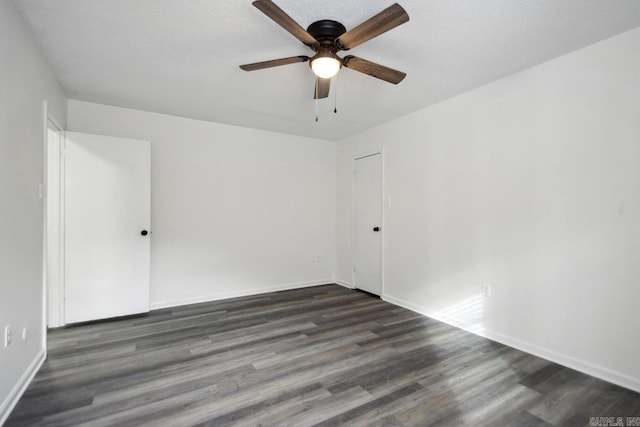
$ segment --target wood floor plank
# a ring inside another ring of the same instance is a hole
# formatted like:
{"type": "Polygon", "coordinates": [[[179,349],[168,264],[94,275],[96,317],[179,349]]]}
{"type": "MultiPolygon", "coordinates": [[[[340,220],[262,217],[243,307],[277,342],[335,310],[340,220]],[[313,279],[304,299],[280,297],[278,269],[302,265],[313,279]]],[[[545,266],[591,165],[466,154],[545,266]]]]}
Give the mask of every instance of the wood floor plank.
{"type": "Polygon", "coordinates": [[[547,426],[586,425],[593,416],[640,416],[640,394],[485,339],[380,300],[365,293],[349,290],[335,284],[155,310],[147,315],[82,324],[54,330],[48,334],[49,356],[7,421],[6,426],[144,426],[172,425],[226,426],[317,425],[392,426],[466,425],[483,426],[547,426]]]}

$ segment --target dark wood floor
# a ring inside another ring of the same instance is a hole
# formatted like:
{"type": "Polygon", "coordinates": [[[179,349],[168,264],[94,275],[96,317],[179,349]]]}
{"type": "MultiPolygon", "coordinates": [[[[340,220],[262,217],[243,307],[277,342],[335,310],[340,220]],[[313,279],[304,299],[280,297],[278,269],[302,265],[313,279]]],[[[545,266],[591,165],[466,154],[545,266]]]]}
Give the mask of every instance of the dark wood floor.
{"type": "Polygon", "coordinates": [[[146,316],[65,328],[49,333],[49,357],[7,422],[7,426],[36,425],[140,426],[229,425],[296,425],[503,426],[589,425],[590,417],[640,416],[640,395],[561,366],[465,332],[364,294],[334,285],[330,285],[154,311],[146,316]]]}

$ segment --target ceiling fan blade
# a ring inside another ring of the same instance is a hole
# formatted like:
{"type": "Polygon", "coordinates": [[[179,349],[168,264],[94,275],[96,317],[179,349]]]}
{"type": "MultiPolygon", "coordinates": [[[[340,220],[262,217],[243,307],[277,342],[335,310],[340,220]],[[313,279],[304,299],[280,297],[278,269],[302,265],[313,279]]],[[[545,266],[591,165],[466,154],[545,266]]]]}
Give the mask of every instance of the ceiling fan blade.
{"type": "Polygon", "coordinates": [[[260,62],[242,65],[240,65],[240,68],[245,71],[251,71],[274,67],[279,66],[308,61],[310,58],[306,56],[295,56],[291,57],[278,59],[260,62]]]}
{"type": "Polygon", "coordinates": [[[396,70],[390,68],[355,56],[350,55],[343,58],[343,65],[346,67],[388,82],[394,84],[398,84],[406,77],[406,73],[396,70]]]}
{"type": "Polygon", "coordinates": [[[339,49],[346,50],[353,48],[381,34],[409,21],[409,17],[406,11],[398,4],[396,3],[352,29],[343,34],[336,40],[336,44],[339,49]]]}
{"type": "Polygon", "coordinates": [[[322,78],[316,77],[316,81],[314,93],[314,99],[320,99],[327,98],[329,95],[331,80],[331,78],[322,78]]]}
{"type": "Polygon", "coordinates": [[[270,0],[255,0],[252,4],[279,25],[303,43],[309,46],[317,44],[317,40],[280,8],[270,0]]]}

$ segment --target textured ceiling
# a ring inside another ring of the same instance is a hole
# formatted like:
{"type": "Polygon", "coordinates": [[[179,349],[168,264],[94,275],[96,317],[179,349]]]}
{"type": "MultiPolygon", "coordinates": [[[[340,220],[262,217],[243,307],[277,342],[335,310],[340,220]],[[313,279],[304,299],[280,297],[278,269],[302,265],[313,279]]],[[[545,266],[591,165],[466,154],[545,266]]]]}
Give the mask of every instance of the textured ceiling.
{"type": "MultiPolygon", "coordinates": [[[[244,0],[13,0],[38,39],[51,66],[70,98],[286,133],[337,140],[633,28],[640,26],[640,0],[398,0],[411,17],[409,22],[348,52],[408,73],[406,79],[396,86],[344,68],[337,76],[329,98],[319,102],[320,120],[315,123],[314,78],[306,63],[250,72],[241,71],[237,65],[297,55],[308,55],[313,52],[244,0]],[[333,113],[336,88],[338,114],[333,113]]],[[[333,19],[341,22],[349,29],[390,5],[393,0],[275,0],[278,5],[305,28],[318,19],[333,19]]]]}

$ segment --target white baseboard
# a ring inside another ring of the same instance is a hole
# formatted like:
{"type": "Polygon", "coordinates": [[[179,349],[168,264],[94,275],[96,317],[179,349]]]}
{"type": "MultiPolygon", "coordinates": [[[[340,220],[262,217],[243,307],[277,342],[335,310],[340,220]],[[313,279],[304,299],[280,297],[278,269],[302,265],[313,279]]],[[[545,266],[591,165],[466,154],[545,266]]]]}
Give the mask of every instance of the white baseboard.
{"type": "Polygon", "coordinates": [[[448,316],[444,316],[440,313],[434,312],[424,308],[397,298],[386,295],[382,295],[382,299],[388,302],[469,332],[508,346],[559,364],[584,373],[603,380],[629,389],[640,393],[640,379],[597,365],[530,343],[511,336],[484,328],[480,330],[476,327],[464,321],[448,316]]]}
{"type": "Polygon", "coordinates": [[[307,282],[302,282],[278,285],[265,288],[256,288],[245,290],[238,292],[208,295],[177,300],[153,302],[150,305],[150,309],[154,310],[192,304],[201,303],[233,298],[255,295],[266,293],[288,290],[310,287],[334,283],[334,279],[328,279],[324,280],[320,280],[307,282]]]}
{"type": "Polygon", "coordinates": [[[348,282],[346,281],[336,279],[332,282],[339,285],[340,285],[349,289],[354,289],[354,286],[348,282]]]}
{"type": "Polygon", "coordinates": [[[14,408],[39,370],[46,358],[46,353],[44,349],[41,349],[27,369],[23,374],[0,406],[0,427],[7,420],[11,412],[14,408]]]}

